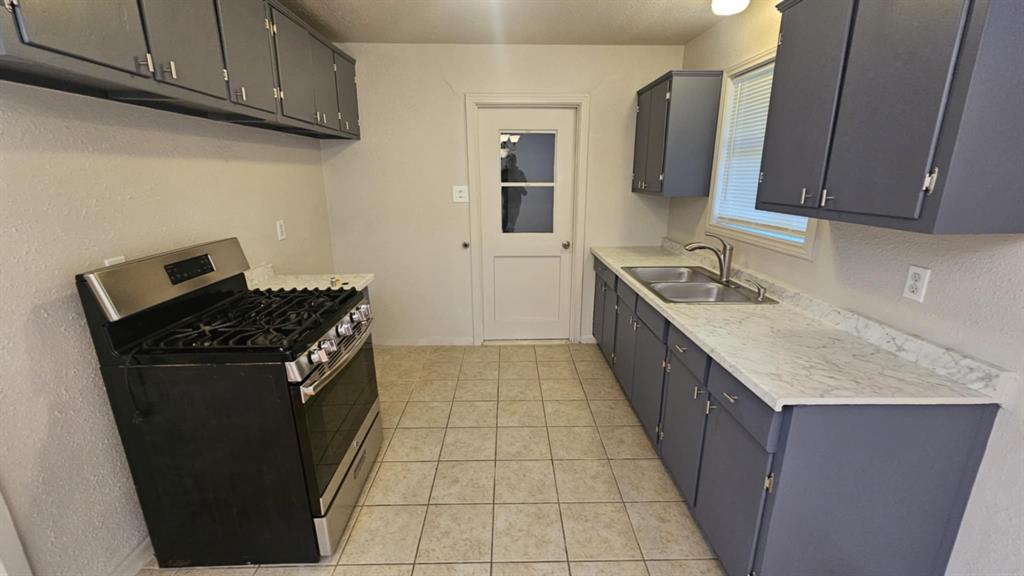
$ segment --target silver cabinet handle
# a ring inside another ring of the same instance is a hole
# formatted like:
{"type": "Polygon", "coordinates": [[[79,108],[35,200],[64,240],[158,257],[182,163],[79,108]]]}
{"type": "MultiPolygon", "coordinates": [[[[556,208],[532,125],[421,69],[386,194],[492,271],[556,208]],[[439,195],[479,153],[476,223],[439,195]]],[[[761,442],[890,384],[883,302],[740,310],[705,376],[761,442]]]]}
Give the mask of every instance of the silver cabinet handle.
{"type": "Polygon", "coordinates": [[[821,198],[819,206],[824,207],[827,202],[834,199],[834,196],[828,196],[827,188],[823,188],[821,194],[821,198]]]}
{"type": "Polygon", "coordinates": [[[808,188],[804,187],[801,190],[800,203],[802,206],[805,202],[807,197],[807,189],[808,188]]]}
{"type": "Polygon", "coordinates": [[[712,404],[710,400],[707,400],[705,404],[705,415],[710,414],[711,410],[715,409],[719,406],[712,404]]]}
{"type": "Polygon", "coordinates": [[[680,346],[681,345],[674,345],[675,350],[681,354],[685,354],[688,350],[688,348],[680,346]]]}
{"type": "Polygon", "coordinates": [[[247,96],[246,89],[243,85],[241,88],[241,94],[242,100],[243,102],[247,101],[247,96]]]}
{"type": "Polygon", "coordinates": [[[172,79],[177,79],[176,65],[174,60],[170,60],[168,64],[161,66],[161,70],[165,77],[169,74],[172,79]]]}
{"type": "Polygon", "coordinates": [[[697,400],[699,396],[700,395],[704,393],[704,391],[700,390],[700,386],[694,386],[694,390],[693,397],[694,400],[697,400]]]}
{"type": "Polygon", "coordinates": [[[726,400],[731,403],[736,403],[738,399],[738,396],[734,396],[723,392],[723,395],[726,400]]]}

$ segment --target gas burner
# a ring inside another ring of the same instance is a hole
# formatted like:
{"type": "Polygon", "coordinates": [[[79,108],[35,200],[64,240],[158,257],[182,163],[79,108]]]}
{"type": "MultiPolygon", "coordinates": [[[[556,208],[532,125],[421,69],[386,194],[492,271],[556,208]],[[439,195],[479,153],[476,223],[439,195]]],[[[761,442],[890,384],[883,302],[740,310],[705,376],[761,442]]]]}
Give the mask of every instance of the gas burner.
{"type": "Polygon", "coordinates": [[[352,290],[292,289],[288,290],[253,290],[186,321],[145,342],[143,350],[153,352],[167,351],[224,350],[282,350],[290,348],[315,329],[337,318],[342,310],[342,304],[354,294],[352,290]]]}

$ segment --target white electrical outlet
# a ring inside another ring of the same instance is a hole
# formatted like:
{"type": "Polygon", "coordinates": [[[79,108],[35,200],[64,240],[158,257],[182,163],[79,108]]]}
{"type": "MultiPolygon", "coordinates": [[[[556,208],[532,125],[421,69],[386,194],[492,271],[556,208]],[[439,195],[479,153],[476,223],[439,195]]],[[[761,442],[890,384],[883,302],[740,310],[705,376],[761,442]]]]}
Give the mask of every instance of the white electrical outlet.
{"type": "Polygon", "coordinates": [[[108,258],[104,260],[104,266],[110,266],[122,263],[126,261],[125,255],[120,255],[114,257],[108,258]]]}
{"type": "Polygon", "coordinates": [[[452,201],[455,203],[469,203],[469,190],[468,186],[464,185],[457,185],[452,187],[452,201]]]}
{"type": "Polygon", "coordinates": [[[903,293],[903,297],[923,303],[925,295],[931,271],[932,270],[916,266],[910,266],[903,293]]]}
{"type": "Polygon", "coordinates": [[[286,229],[285,220],[276,220],[276,226],[277,240],[281,241],[285,240],[287,236],[286,229]]]}

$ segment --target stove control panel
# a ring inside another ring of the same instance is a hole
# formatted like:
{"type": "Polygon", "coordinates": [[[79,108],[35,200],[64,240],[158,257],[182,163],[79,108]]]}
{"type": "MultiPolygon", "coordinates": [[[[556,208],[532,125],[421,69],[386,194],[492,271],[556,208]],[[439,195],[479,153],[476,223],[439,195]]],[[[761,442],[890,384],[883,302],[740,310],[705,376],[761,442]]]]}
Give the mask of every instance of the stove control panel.
{"type": "Polygon", "coordinates": [[[164,268],[172,285],[176,285],[189,280],[214,272],[215,268],[209,253],[164,265],[164,268]]]}

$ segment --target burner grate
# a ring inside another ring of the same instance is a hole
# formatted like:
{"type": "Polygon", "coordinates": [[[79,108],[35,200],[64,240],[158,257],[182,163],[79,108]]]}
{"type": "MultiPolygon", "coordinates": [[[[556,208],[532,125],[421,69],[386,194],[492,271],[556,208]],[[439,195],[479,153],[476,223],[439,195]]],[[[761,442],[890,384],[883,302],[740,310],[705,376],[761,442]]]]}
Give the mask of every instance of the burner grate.
{"type": "Polygon", "coordinates": [[[172,328],[142,345],[145,351],[248,350],[284,350],[290,348],[314,329],[338,317],[344,302],[352,295],[350,290],[291,289],[287,290],[253,290],[172,328]]]}

